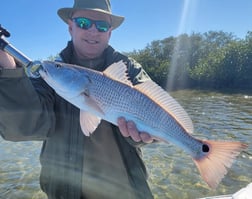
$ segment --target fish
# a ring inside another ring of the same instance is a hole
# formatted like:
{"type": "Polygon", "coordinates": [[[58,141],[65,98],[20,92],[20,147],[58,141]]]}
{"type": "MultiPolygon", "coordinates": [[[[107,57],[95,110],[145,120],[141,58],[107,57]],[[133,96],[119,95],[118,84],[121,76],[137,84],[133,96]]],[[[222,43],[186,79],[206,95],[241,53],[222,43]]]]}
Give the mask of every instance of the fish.
{"type": "Polygon", "coordinates": [[[118,118],[123,117],[128,121],[134,121],[139,132],[147,132],[155,138],[162,141],[171,143],[178,147],[191,156],[198,169],[201,176],[211,189],[215,189],[226,174],[229,169],[238,155],[249,146],[245,143],[237,141],[207,140],[198,139],[193,136],[194,127],[190,117],[181,105],[167,92],[150,79],[135,85],[133,85],[129,77],[126,64],[122,61],[116,62],[108,67],[102,72],[79,66],[60,62],[44,61],[39,71],[41,78],[60,96],[75,106],[80,109],[80,125],[83,132],[88,137],[95,131],[101,120],[105,120],[117,126],[118,118]]]}

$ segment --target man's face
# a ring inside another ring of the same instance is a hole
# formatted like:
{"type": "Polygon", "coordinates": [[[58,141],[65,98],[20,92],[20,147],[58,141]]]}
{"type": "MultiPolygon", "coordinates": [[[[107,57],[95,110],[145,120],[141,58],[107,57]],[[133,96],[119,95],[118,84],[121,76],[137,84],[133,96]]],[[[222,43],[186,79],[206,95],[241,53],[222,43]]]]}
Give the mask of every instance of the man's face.
{"type": "MultiPolygon", "coordinates": [[[[69,27],[69,31],[71,35],[73,41],[74,47],[78,57],[82,59],[89,58],[95,58],[101,55],[106,47],[108,46],[108,44],[111,34],[112,28],[111,28],[106,32],[99,32],[95,26],[94,23],[90,28],[86,30],[81,28],[77,26],[75,22],[69,19],[68,21],[69,27]]],[[[109,16],[105,14],[93,11],[84,10],[81,10],[74,12],[72,18],[81,17],[85,17],[93,20],[106,21],[110,23],[111,21],[110,16],[109,16]]]]}

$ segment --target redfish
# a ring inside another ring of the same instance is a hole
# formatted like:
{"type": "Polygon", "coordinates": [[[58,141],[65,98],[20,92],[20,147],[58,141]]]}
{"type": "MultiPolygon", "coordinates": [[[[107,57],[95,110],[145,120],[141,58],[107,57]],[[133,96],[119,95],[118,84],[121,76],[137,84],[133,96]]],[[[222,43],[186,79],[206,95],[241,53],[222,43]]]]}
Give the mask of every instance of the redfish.
{"type": "Polygon", "coordinates": [[[189,116],[176,100],[171,97],[168,93],[151,80],[140,83],[133,86],[127,75],[127,66],[121,61],[113,64],[104,71],[100,72],[82,67],[58,62],[44,61],[39,71],[40,75],[57,94],[80,109],[80,123],[83,133],[88,136],[93,133],[102,119],[116,125],[118,117],[123,117],[127,120],[134,121],[139,132],[148,132],[150,135],[166,142],[172,143],[180,148],[190,155],[198,168],[201,175],[205,182],[212,188],[216,188],[219,183],[226,173],[228,168],[230,168],[234,160],[239,153],[247,147],[247,144],[241,142],[202,140],[192,137],[193,125],[189,116]]]}

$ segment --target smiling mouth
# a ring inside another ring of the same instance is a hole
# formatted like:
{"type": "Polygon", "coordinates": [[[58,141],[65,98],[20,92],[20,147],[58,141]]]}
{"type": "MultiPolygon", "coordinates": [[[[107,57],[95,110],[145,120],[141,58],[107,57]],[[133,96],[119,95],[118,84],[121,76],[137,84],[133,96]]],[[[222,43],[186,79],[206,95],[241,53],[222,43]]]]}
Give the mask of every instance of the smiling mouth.
{"type": "Polygon", "coordinates": [[[98,44],[98,41],[92,40],[86,40],[84,41],[90,44],[98,44]]]}

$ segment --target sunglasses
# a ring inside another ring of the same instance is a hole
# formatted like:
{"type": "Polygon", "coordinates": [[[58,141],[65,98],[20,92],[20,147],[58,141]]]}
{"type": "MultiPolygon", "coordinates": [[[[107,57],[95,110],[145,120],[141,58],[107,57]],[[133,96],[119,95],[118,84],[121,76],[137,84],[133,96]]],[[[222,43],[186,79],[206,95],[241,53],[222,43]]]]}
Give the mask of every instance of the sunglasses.
{"type": "Polygon", "coordinates": [[[107,32],[111,27],[111,26],[108,22],[99,20],[92,20],[88,18],[82,17],[75,17],[77,18],[72,18],[72,19],[79,28],[87,30],[91,28],[94,23],[96,28],[99,32],[107,32]]]}

